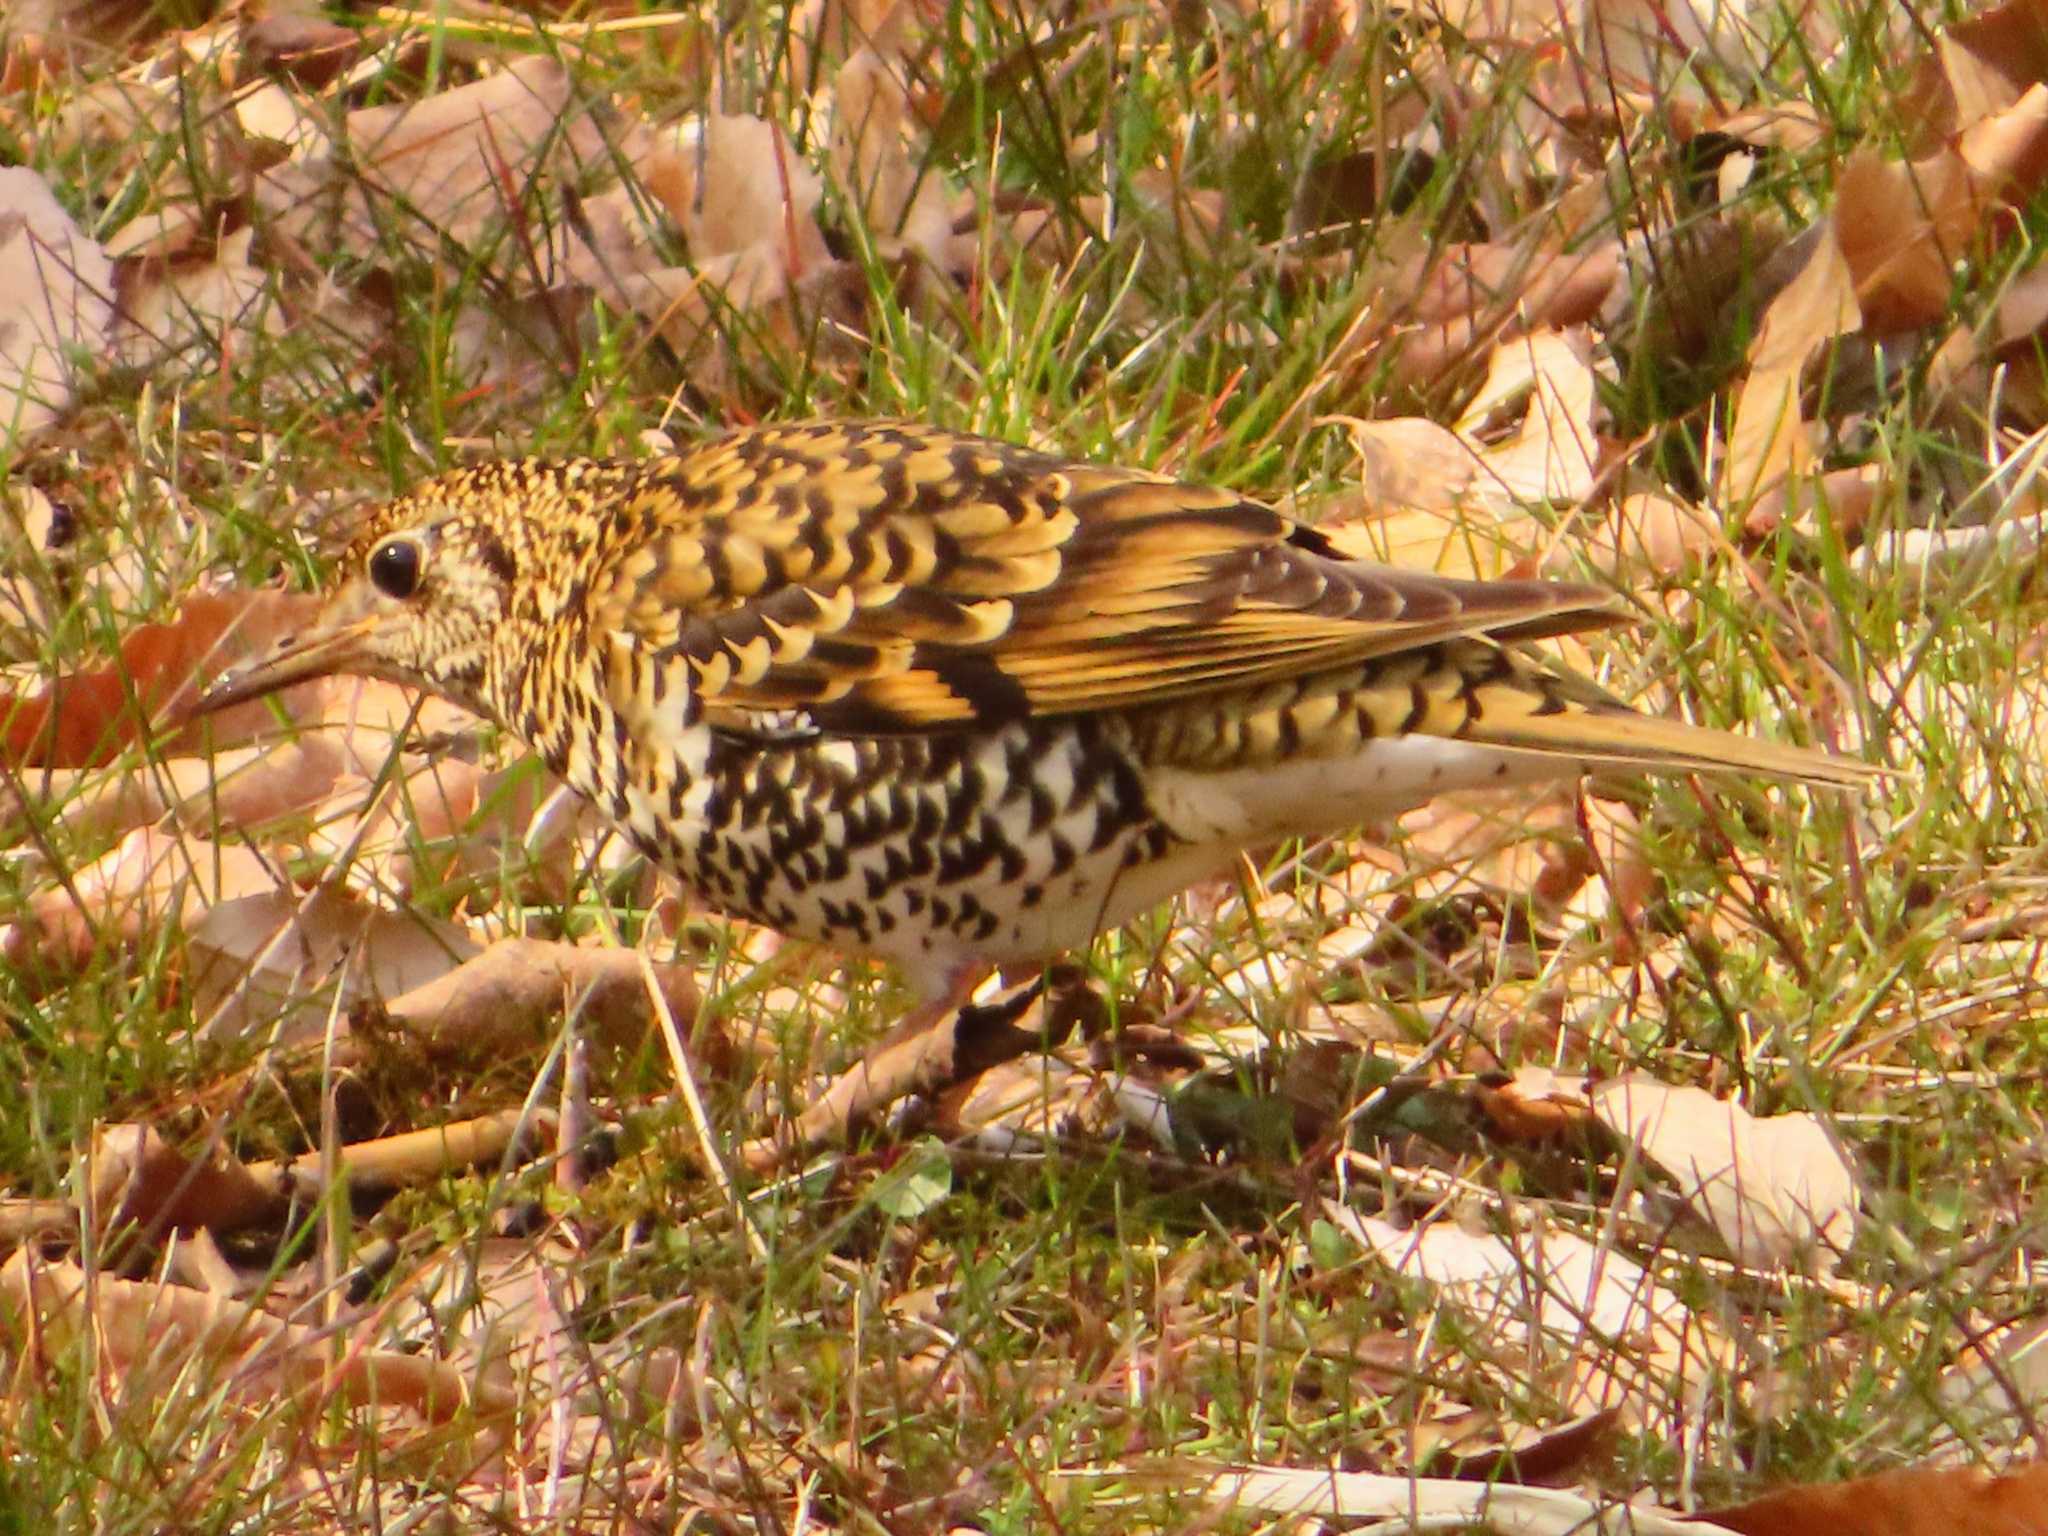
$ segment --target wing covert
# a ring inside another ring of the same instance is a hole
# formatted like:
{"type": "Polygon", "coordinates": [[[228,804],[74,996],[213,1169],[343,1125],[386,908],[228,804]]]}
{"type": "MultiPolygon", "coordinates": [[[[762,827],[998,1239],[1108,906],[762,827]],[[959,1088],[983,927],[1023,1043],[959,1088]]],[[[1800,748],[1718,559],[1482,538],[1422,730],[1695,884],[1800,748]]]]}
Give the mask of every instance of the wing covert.
{"type": "Polygon", "coordinates": [[[602,563],[587,598],[593,630],[662,661],[687,657],[706,708],[725,716],[807,711],[820,728],[864,735],[955,729],[1038,713],[1084,713],[1153,703],[1290,676],[1469,634],[1519,640],[1615,622],[1613,599],[1596,588],[1539,581],[1470,582],[1341,559],[1321,537],[1258,502],[1142,472],[1071,463],[1015,446],[912,424],[821,424],[742,431],[691,453],[648,464],[614,515],[616,554],[602,563]]]}

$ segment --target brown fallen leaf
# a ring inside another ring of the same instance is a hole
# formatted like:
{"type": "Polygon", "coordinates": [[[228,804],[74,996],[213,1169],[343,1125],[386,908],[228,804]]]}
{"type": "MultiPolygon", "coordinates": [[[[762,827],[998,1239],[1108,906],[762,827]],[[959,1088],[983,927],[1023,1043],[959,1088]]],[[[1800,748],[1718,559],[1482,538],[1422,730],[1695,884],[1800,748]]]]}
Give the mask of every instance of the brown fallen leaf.
{"type": "Polygon", "coordinates": [[[1815,451],[1812,428],[1801,412],[1801,377],[1807,361],[1820,346],[1855,326],[1857,314],[1852,272],[1837,241],[1825,229],[1814,241],[1799,275],[1772,301],[1751,345],[1748,374],[1737,394],[1720,476],[1721,498],[1740,505],[1811,465],[1815,451]]]}
{"type": "Polygon", "coordinates": [[[23,911],[0,930],[0,959],[20,968],[37,962],[58,972],[85,965],[104,945],[135,945],[144,935],[164,927],[180,927],[193,913],[244,896],[277,892],[281,875],[255,851],[241,846],[217,845],[152,826],[131,831],[109,853],[71,874],[69,879],[32,896],[23,911]]]}
{"type": "Polygon", "coordinates": [[[113,319],[113,268],[104,250],[80,230],[37,172],[21,166],[0,167],[0,449],[52,426],[69,407],[79,359],[100,359],[107,351],[113,319]]]}
{"type": "Polygon", "coordinates": [[[329,1020],[356,1007],[406,995],[451,971],[481,951],[476,939],[463,926],[411,910],[395,911],[328,884],[303,895],[275,888],[212,903],[186,926],[194,1014],[200,1038],[222,1040],[270,1031],[285,1046],[321,1037],[329,1020]]]}
{"type": "Polygon", "coordinates": [[[1828,1272],[1855,1234],[1859,1193],[1857,1175],[1816,1117],[1796,1112],[1755,1118],[1741,1106],[1694,1087],[1666,1085],[1638,1074],[1593,1085],[1589,1093],[1593,1115],[1615,1135],[1631,1142],[1676,1182],[1681,1197],[1702,1211],[1739,1263],[1763,1270],[1785,1265],[1813,1272],[1828,1272]]]}
{"type": "MultiPolygon", "coordinates": [[[[614,1045],[629,1045],[643,1035],[652,1021],[640,954],[627,948],[596,948],[524,938],[501,941],[446,974],[389,1002],[374,1018],[375,1033],[397,1035],[432,1058],[470,1056],[530,1047],[548,1023],[573,1009],[585,1034],[614,1045]]],[[[685,966],[655,963],[652,967],[672,1015],[687,1033],[696,1019],[699,998],[693,975],[685,966]]]]}
{"type": "MultiPolygon", "coordinates": [[[[136,1227],[151,1244],[167,1232],[230,1232],[277,1222],[295,1202],[303,1207],[317,1202],[329,1186],[329,1155],[317,1149],[294,1158],[243,1163],[219,1152],[197,1161],[170,1145],[154,1127],[139,1123],[100,1126],[95,1134],[86,1184],[90,1208],[103,1232],[136,1227]]],[[[550,1110],[521,1108],[339,1147],[332,1160],[331,1175],[354,1195],[380,1194],[475,1168],[496,1168],[517,1142],[537,1149],[554,1135],[555,1117],[550,1110]]]]}
{"type": "Polygon", "coordinates": [[[249,225],[217,242],[211,252],[172,262],[123,262],[119,285],[120,307],[112,348],[125,365],[151,370],[185,358],[193,368],[213,367],[252,337],[275,338],[287,325],[274,285],[275,274],[250,261],[255,229],[249,225]]]}
{"type": "Polygon", "coordinates": [[[2036,1462],[2001,1476],[1966,1467],[1914,1467],[1842,1483],[1786,1488],[1744,1504],[1701,1512],[1692,1518],[1748,1536],[1908,1536],[2048,1536],[2048,1463],[2036,1462]]]}
{"type": "Polygon", "coordinates": [[[2036,84],[2007,110],[1968,126],[1954,143],[1913,162],[1894,162],[1867,148],[1851,155],[1838,177],[1834,228],[1852,277],[1865,331],[1880,336],[1932,325],[1948,311],[1956,265],[1985,233],[1987,217],[1996,207],[2021,205],[2048,176],[2048,85],[2036,84]]]}
{"type": "Polygon", "coordinates": [[[1651,581],[1670,579],[1703,562],[1709,554],[1729,545],[1716,514],[1709,509],[1658,491],[1632,493],[1610,504],[1603,522],[1598,511],[1579,546],[1596,566],[1619,581],[1632,585],[1648,577],[1651,581]]]}
{"type": "Polygon", "coordinates": [[[916,152],[913,115],[900,59],[867,46],[849,57],[832,84],[829,106],[830,159],[840,188],[884,259],[912,250],[933,264],[944,262],[952,233],[951,195],[944,176],[928,157],[916,152]]]}
{"type": "Polygon", "coordinates": [[[96,1127],[86,1177],[87,1207],[100,1230],[109,1234],[130,1227],[140,1230],[144,1243],[152,1245],[167,1233],[198,1230],[231,1231],[276,1219],[287,1207],[289,1192],[272,1173],[266,1178],[230,1156],[216,1154],[196,1161],[171,1146],[152,1125],[129,1123],[96,1127]]]}
{"type": "MultiPolygon", "coordinates": [[[[68,675],[26,698],[0,699],[0,758],[17,767],[81,767],[105,764],[159,721],[174,719],[203,681],[242,658],[267,648],[318,613],[319,598],[264,591],[191,597],[170,623],[143,625],[124,636],[116,663],[68,675]]],[[[260,704],[223,713],[238,717],[210,726],[223,739],[255,719],[269,719],[269,710],[260,704]]],[[[170,737],[165,750],[188,748],[200,732],[189,728],[170,737]]]]}
{"type": "Polygon", "coordinates": [[[335,1399],[407,1410],[439,1423],[464,1410],[489,1417],[509,1416],[518,1405],[510,1383],[423,1355],[363,1347],[336,1352],[329,1327],[289,1324],[251,1303],[177,1285],[131,1280],[87,1272],[73,1263],[49,1263],[24,1247],[0,1270],[0,1320],[21,1344],[33,1339],[41,1350],[64,1351],[84,1332],[92,1332],[104,1367],[119,1373],[130,1391],[155,1395],[184,1373],[210,1370],[235,1399],[267,1405],[281,1392],[300,1397],[309,1409],[323,1412],[335,1399]]]}

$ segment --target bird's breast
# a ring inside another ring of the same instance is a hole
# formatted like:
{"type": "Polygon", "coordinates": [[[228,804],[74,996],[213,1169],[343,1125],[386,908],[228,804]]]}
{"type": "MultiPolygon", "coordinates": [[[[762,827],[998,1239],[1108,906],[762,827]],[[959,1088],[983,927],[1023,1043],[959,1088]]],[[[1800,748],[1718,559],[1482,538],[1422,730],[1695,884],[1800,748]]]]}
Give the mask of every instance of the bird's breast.
{"type": "Polygon", "coordinates": [[[919,972],[964,956],[995,960],[1033,959],[1079,945],[1129,912],[1115,897],[1124,873],[1160,858],[1169,840],[1148,806],[1139,765],[1114,732],[1086,720],[1017,723],[980,732],[903,737],[799,736],[769,740],[697,726],[659,741],[592,739],[565,761],[571,782],[613,816],[648,855],[722,909],[794,935],[888,956],[919,972]]]}

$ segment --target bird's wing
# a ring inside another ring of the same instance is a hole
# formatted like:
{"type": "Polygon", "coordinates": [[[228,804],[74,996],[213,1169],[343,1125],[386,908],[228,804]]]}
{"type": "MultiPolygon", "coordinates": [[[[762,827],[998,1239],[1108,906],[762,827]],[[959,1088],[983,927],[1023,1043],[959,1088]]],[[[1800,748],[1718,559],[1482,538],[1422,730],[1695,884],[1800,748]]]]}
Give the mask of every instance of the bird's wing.
{"type": "Polygon", "coordinates": [[[1069,463],[996,442],[916,426],[820,425],[749,431],[647,468],[620,509],[618,552],[600,565],[588,594],[593,630],[653,661],[689,660],[696,695],[717,712],[776,714],[799,709],[824,729],[869,733],[941,730],[1034,714],[1084,713],[1155,703],[1299,674],[1464,635],[1520,640],[1612,623],[1620,616],[1611,597],[1594,587],[1535,581],[1470,582],[1344,560],[1319,536],[1255,501],[1138,472],[1069,463]]]}

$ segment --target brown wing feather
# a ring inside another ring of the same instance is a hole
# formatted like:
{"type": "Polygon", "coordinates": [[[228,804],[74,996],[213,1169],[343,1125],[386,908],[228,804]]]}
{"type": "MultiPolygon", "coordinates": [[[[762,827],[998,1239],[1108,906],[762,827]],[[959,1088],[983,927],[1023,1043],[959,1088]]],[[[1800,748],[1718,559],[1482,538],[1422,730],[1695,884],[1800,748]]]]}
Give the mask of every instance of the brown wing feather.
{"type": "Polygon", "coordinates": [[[648,467],[618,516],[620,555],[604,563],[589,595],[594,627],[666,656],[689,656],[706,706],[721,712],[807,710],[821,728],[867,733],[941,730],[1033,713],[1082,713],[1154,703],[1303,674],[1461,635],[1527,639],[1616,622],[1614,600],[1596,588],[1538,581],[1468,582],[1341,559],[1321,537],[1255,501],[1138,472],[1070,463],[1007,444],[905,423],[758,428],[648,467]]]}

